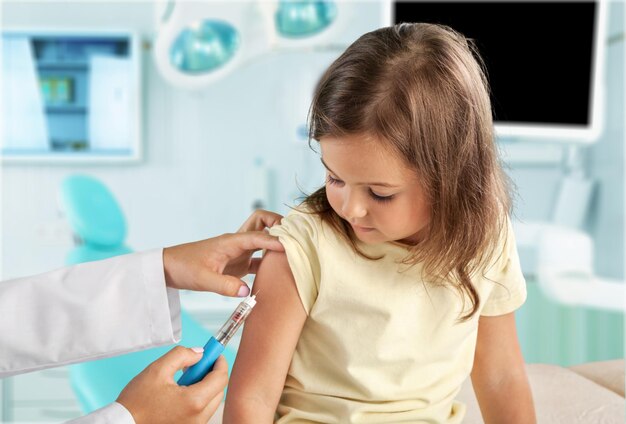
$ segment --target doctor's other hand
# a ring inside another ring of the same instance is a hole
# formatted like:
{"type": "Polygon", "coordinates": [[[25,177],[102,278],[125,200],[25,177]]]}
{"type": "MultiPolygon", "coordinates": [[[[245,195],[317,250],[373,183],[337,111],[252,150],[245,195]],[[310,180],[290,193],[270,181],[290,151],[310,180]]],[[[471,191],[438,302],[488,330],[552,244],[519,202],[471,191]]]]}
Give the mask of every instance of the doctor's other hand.
{"type": "Polygon", "coordinates": [[[215,412],[223,398],[224,390],[228,382],[228,368],[227,363],[223,356],[219,357],[214,366],[213,371],[206,375],[204,379],[190,386],[179,386],[173,378],[177,371],[194,364],[202,358],[202,349],[177,346],[151,364],[133,379],[123,390],[116,401],[122,405],[130,412],[136,424],[183,423],[199,423],[206,424],[215,412]]]}
{"type": "Polygon", "coordinates": [[[247,274],[256,273],[260,259],[251,257],[255,252],[262,249],[277,251],[285,251],[276,237],[271,236],[264,230],[280,223],[282,216],[273,212],[258,210],[253,213],[236,233],[223,235],[205,240],[169,247],[163,250],[163,259],[166,283],[168,287],[199,291],[208,291],[230,296],[248,296],[249,288],[240,278],[247,274]]]}

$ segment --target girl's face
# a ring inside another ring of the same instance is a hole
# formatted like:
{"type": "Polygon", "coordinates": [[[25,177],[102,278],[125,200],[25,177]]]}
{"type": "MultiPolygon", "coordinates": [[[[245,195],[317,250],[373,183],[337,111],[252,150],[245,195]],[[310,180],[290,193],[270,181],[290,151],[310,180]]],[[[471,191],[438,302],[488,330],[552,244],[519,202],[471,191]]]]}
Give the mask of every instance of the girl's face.
{"type": "Polygon", "coordinates": [[[361,135],[349,135],[340,137],[323,137],[320,141],[323,163],[327,170],[326,189],[328,201],[335,212],[349,223],[358,239],[366,243],[379,243],[391,241],[398,241],[413,245],[422,238],[430,218],[430,206],[416,172],[412,170],[399,158],[385,149],[374,139],[361,135]]]}

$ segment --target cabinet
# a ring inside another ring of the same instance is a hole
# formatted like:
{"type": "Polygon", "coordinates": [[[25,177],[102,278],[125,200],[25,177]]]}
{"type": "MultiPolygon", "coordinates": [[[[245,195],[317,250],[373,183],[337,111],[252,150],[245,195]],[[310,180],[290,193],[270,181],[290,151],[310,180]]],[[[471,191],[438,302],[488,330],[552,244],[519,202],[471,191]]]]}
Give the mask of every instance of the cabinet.
{"type": "Polygon", "coordinates": [[[5,30],[2,34],[3,39],[2,124],[2,154],[5,162],[26,161],[135,161],[141,158],[141,130],[140,49],[138,35],[132,32],[114,31],[87,32],[5,30]]]}
{"type": "Polygon", "coordinates": [[[69,371],[67,367],[61,367],[15,376],[9,379],[12,387],[12,397],[11,401],[12,411],[12,422],[64,422],[82,416],[81,410],[70,386],[69,377],[69,371]]]}

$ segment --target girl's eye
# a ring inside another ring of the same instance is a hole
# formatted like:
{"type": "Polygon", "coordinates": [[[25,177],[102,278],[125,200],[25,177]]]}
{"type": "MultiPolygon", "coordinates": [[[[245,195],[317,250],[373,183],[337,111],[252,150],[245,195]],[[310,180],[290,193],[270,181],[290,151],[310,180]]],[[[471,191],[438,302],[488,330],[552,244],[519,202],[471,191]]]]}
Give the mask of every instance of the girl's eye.
{"type": "Polygon", "coordinates": [[[384,196],[379,195],[374,192],[370,189],[370,191],[369,189],[370,195],[374,200],[382,203],[389,202],[393,199],[394,195],[384,196]]]}
{"type": "Polygon", "coordinates": [[[334,178],[330,175],[327,175],[327,182],[332,185],[340,185],[340,186],[344,184],[344,182],[338,179],[334,178]]]}

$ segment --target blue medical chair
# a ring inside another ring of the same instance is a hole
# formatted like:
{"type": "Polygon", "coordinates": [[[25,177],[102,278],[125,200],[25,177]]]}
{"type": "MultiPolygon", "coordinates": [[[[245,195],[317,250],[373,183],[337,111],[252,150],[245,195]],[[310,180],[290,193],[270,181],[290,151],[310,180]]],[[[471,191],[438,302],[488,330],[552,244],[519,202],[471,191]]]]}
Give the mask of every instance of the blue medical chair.
{"type": "MultiPolygon", "coordinates": [[[[84,175],[73,175],[63,180],[60,196],[61,206],[74,233],[77,245],[68,255],[65,262],[69,265],[103,259],[132,252],[124,243],[126,235],[126,224],[124,216],[115,198],[103,183],[92,177],[84,175]]],[[[114,401],[128,382],[148,365],[174,346],[170,345],[70,366],[70,382],[84,413],[89,413],[114,401]]],[[[182,338],[180,344],[187,346],[202,346],[208,341],[212,334],[193,319],[189,314],[181,310],[182,338]]],[[[235,357],[233,350],[228,347],[223,351],[231,370],[235,357]]],[[[179,378],[180,370],[174,378],[179,378]]]]}
{"type": "Polygon", "coordinates": [[[133,252],[124,243],[127,231],[125,218],[116,200],[104,184],[92,177],[84,175],[72,175],[65,179],[62,184],[60,194],[61,207],[74,234],[76,247],[70,251],[66,259],[66,264],[69,265],[103,259],[133,252]]]}

